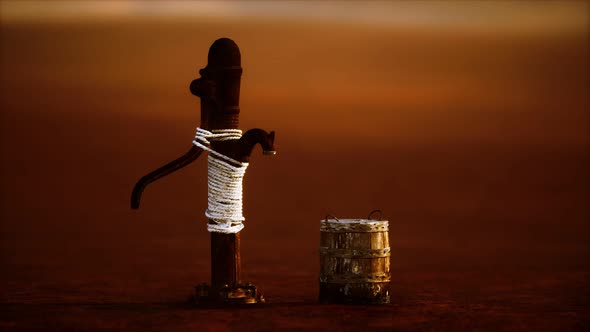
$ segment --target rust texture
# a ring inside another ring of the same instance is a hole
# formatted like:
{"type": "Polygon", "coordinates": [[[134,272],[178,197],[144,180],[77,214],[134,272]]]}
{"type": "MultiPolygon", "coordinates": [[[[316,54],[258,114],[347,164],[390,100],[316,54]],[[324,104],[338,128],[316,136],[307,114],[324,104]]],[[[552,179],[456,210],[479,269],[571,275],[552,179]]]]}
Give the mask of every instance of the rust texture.
{"type": "MultiPolygon", "coordinates": [[[[207,66],[199,71],[201,76],[190,83],[190,90],[193,95],[200,97],[201,103],[201,122],[200,127],[207,130],[224,129],[237,129],[239,125],[240,106],[239,108],[240,83],[242,72],[240,51],[235,42],[227,38],[222,38],[215,41],[209,49],[207,66]]],[[[224,302],[230,297],[240,298],[245,294],[257,294],[257,290],[252,284],[241,285],[240,232],[233,234],[211,233],[211,288],[200,285],[197,289],[197,296],[202,298],[209,297],[212,302],[224,302]]],[[[245,132],[239,140],[211,141],[211,148],[227,156],[239,161],[248,162],[253,149],[256,144],[261,144],[264,155],[274,155],[274,132],[268,133],[261,129],[252,129],[245,132]]],[[[146,175],[139,180],[133,190],[131,200],[131,207],[135,209],[139,208],[141,196],[145,188],[152,182],[176,171],[191,163],[199,157],[202,152],[200,148],[192,146],[186,154],[146,175]]],[[[242,302],[251,303],[251,299],[242,302]]]]}

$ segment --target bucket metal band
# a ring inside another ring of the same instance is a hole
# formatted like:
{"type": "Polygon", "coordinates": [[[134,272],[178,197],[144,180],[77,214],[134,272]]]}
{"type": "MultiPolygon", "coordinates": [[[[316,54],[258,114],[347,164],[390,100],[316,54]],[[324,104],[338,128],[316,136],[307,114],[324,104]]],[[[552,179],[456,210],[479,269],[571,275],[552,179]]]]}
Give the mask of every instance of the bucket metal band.
{"type": "Polygon", "coordinates": [[[368,283],[391,282],[391,276],[389,272],[384,273],[374,273],[361,275],[353,274],[344,274],[330,275],[320,274],[319,280],[321,284],[322,283],[344,284],[349,283],[368,283]]]}
{"type": "Polygon", "coordinates": [[[336,248],[320,247],[320,255],[325,256],[330,256],[336,258],[375,258],[390,257],[390,247],[386,247],[381,249],[356,249],[336,248]]]}

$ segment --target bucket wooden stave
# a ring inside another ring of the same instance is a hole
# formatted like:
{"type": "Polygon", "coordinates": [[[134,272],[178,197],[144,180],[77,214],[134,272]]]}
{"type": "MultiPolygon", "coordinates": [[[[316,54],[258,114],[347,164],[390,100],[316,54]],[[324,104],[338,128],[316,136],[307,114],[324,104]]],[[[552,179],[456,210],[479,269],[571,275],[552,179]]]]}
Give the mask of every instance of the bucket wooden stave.
{"type": "Polygon", "coordinates": [[[382,220],[358,219],[327,219],[320,222],[320,303],[361,303],[378,304],[390,302],[389,292],[390,282],[390,251],[388,233],[388,221],[382,220]]]}

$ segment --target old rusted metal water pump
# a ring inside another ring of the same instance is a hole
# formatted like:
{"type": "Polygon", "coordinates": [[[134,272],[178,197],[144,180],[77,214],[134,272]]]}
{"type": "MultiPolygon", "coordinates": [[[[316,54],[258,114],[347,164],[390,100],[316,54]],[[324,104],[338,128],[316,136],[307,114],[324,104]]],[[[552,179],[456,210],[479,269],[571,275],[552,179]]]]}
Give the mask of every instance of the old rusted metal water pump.
{"type": "Polygon", "coordinates": [[[201,99],[201,123],[194,144],[186,154],[142,177],[134,187],[131,198],[131,207],[138,210],[142,193],[147,185],[190,164],[199,157],[204,150],[209,151],[209,207],[206,213],[209,219],[208,226],[211,237],[211,285],[202,284],[196,287],[195,297],[196,303],[256,303],[265,301],[255,286],[249,283],[243,284],[240,279],[241,269],[240,244],[241,216],[241,178],[236,180],[235,172],[244,171],[255,143],[261,144],[264,154],[274,155],[274,132],[269,133],[260,129],[252,129],[241,135],[241,131],[237,130],[239,123],[239,103],[240,81],[242,73],[240,50],[233,40],[226,38],[222,38],[215,41],[209,49],[207,66],[199,71],[201,77],[193,81],[190,86],[190,91],[201,99]],[[230,217],[236,215],[235,206],[239,208],[238,217],[230,217]],[[224,195],[227,190],[233,191],[233,195],[224,195]]]}

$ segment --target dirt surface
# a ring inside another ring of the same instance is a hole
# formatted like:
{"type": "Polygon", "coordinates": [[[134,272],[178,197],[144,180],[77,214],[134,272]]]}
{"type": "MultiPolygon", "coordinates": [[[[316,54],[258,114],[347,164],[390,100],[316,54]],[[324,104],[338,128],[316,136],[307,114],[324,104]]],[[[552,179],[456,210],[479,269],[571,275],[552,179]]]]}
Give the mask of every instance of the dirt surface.
{"type": "Polygon", "coordinates": [[[173,278],[167,275],[158,280],[81,280],[20,284],[18,292],[4,294],[0,317],[3,330],[24,330],[32,328],[44,328],[54,330],[86,330],[122,328],[132,330],[148,329],[178,331],[191,329],[208,331],[271,330],[312,330],[354,331],[369,328],[379,331],[402,330],[413,331],[450,330],[515,331],[583,331],[589,328],[587,302],[589,292],[586,273],[571,271],[550,272],[525,269],[521,270],[477,272],[467,271],[443,272],[438,271],[429,273],[398,269],[393,283],[392,304],[387,306],[318,305],[316,299],[317,289],[312,272],[284,273],[282,282],[260,275],[256,278],[267,293],[270,303],[242,308],[192,308],[182,301],[182,296],[191,285],[191,275],[180,273],[173,278]]]}
{"type": "Polygon", "coordinates": [[[130,23],[110,22],[98,24],[2,24],[0,156],[0,331],[42,329],[58,331],[111,329],[179,331],[305,330],[504,331],[584,331],[589,329],[590,178],[587,35],[536,35],[377,29],[273,23],[215,24],[130,23]],[[277,157],[265,158],[257,148],[245,179],[245,228],[242,237],[243,278],[260,286],[269,303],[245,308],[192,308],[185,303],[194,285],[209,280],[209,241],[205,226],[206,166],[204,159],[147,187],[140,210],[129,209],[130,190],[141,176],[187,151],[199,119],[197,98],[189,94],[187,86],[205,64],[208,45],[222,35],[235,39],[243,51],[242,128],[276,129],[277,157]],[[381,208],[390,222],[392,257],[392,304],[388,306],[318,305],[319,221],[328,213],[347,218],[363,217],[374,208],[381,208]]]}

